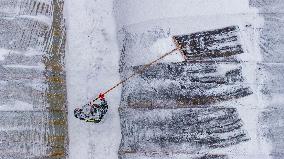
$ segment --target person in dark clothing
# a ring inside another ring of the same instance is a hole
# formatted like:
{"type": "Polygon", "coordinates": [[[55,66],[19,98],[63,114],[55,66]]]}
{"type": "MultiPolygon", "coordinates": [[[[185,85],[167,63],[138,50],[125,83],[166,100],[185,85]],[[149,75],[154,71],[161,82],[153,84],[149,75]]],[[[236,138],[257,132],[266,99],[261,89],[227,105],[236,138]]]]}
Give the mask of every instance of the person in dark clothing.
{"type": "Polygon", "coordinates": [[[107,112],[108,110],[108,105],[104,97],[105,96],[101,94],[100,93],[99,98],[101,102],[99,105],[98,109],[100,113],[99,120],[101,120],[107,112]]]}
{"type": "Polygon", "coordinates": [[[98,98],[99,100],[100,98],[100,104],[91,103],[84,105],[82,109],[78,108],[77,107],[74,111],[74,115],[75,117],[80,119],[81,120],[85,120],[86,122],[90,122],[99,123],[103,118],[106,113],[107,113],[108,109],[108,105],[105,99],[103,94],[100,94],[98,98]]]}

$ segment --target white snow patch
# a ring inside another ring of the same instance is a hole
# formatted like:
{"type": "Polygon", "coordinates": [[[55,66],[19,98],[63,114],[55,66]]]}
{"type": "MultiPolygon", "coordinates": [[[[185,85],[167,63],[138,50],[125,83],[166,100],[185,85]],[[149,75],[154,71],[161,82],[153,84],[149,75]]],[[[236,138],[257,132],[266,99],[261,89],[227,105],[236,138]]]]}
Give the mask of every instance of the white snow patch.
{"type": "Polygon", "coordinates": [[[31,57],[29,56],[43,55],[44,55],[44,52],[36,50],[32,48],[28,48],[28,50],[24,52],[23,51],[23,55],[27,56],[31,57]]]}
{"type": "Polygon", "coordinates": [[[25,51],[21,51],[23,52],[18,51],[14,51],[11,53],[20,54],[26,56],[31,57],[31,56],[44,55],[44,52],[36,50],[37,49],[31,48],[29,48],[25,51]]]}
{"type": "Polygon", "coordinates": [[[36,0],[39,2],[49,4],[53,1],[47,0],[36,0]]]}
{"type": "Polygon", "coordinates": [[[5,60],[5,56],[9,54],[16,54],[23,55],[29,57],[40,55],[44,55],[44,52],[40,51],[37,50],[33,48],[29,48],[25,51],[18,51],[7,49],[0,48],[0,61],[3,60],[1,61],[5,60]]]}
{"type": "Polygon", "coordinates": [[[43,15],[39,15],[41,14],[35,16],[29,15],[20,15],[15,17],[21,18],[25,18],[32,19],[32,20],[44,23],[48,25],[51,25],[52,23],[52,17],[47,16],[43,15]]]}
{"type": "Polygon", "coordinates": [[[0,111],[32,111],[33,109],[33,105],[22,101],[21,101],[16,100],[12,102],[4,105],[0,105],[0,111]]]}
{"type": "MultiPolygon", "coordinates": [[[[149,57],[148,61],[150,62],[155,60],[167,53],[177,48],[175,44],[174,43],[172,38],[161,38],[163,39],[158,39],[150,48],[150,49],[151,54],[147,57],[149,57]],[[153,57],[150,56],[153,55],[153,57]]],[[[157,63],[164,62],[179,62],[184,61],[184,59],[182,55],[179,51],[176,51],[171,54],[165,57],[159,61],[157,61],[157,63]]]]}
{"type": "Polygon", "coordinates": [[[10,50],[6,49],[0,48],[0,61],[1,61],[5,60],[5,56],[10,53],[10,50]]]}
{"type": "Polygon", "coordinates": [[[52,23],[52,17],[47,16],[43,15],[21,15],[15,14],[17,15],[12,15],[4,17],[3,18],[3,19],[12,20],[23,19],[28,19],[39,22],[46,24],[50,26],[52,23]]]}
{"type": "Polygon", "coordinates": [[[9,82],[7,81],[0,80],[0,85],[5,85],[9,82]]]}
{"type": "MultiPolygon", "coordinates": [[[[19,126],[11,127],[11,125],[8,126],[10,127],[6,127],[2,126],[0,127],[0,131],[13,131],[26,130],[30,130],[33,128],[29,128],[24,126],[19,126]]],[[[1,140],[0,143],[2,142],[1,140]]]]}
{"type": "Polygon", "coordinates": [[[36,90],[44,92],[46,89],[47,91],[48,86],[45,82],[44,79],[32,79],[34,80],[30,80],[30,81],[25,83],[25,85],[31,87],[36,90]]]}
{"type": "Polygon", "coordinates": [[[45,68],[44,64],[42,63],[38,63],[38,65],[15,65],[17,64],[13,65],[12,64],[10,65],[2,65],[3,67],[8,68],[16,68],[31,69],[44,70],[45,68]]]}
{"type": "Polygon", "coordinates": [[[248,0],[178,0],[180,1],[174,0],[166,0],[168,1],[160,0],[142,0],[116,0],[115,3],[118,22],[118,28],[129,25],[139,23],[145,21],[164,18],[169,18],[187,16],[197,17],[198,16],[211,15],[240,14],[250,12],[255,12],[249,6],[248,0]]]}

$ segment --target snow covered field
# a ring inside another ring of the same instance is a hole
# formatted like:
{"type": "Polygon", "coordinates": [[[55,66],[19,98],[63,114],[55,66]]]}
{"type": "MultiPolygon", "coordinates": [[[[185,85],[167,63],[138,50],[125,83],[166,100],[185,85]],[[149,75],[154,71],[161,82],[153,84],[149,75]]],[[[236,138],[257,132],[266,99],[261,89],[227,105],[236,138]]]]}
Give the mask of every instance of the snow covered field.
{"type": "Polygon", "coordinates": [[[64,56],[64,26],[62,22],[62,15],[59,4],[60,0],[51,2],[50,0],[42,1],[33,0],[25,1],[0,0],[0,26],[1,30],[0,37],[0,117],[0,150],[0,158],[10,159],[21,158],[65,157],[66,153],[65,145],[67,140],[67,132],[64,127],[66,126],[65,99],[66,91],[65,87],[62,57],[64,56]]]}
{"type": "MultiPolygon", "coordinates": [[[[264,21],[258,13],[258,9],[250,7],[250,2],[246,0],[239,1],[235,0],[212,0],[188,1],[182,0],[178,1],[170,0],[166,1],[136,0],[119,0],[115,1],[84,1],[80,2],[72,1],[67,2],[68,36],[67,76],[69,111],[70,158],[79,158],[83,156],[89,158],[104,158],[107,153],[108,158],[117,158],[118,146],[120,142],[120,128],[118,125],[119,121],[117,109],[120,101],[120,90],[118,89],[109,95],[111,111],[103,123],[96,125],[85,123],[72,119],[72,112],[75,106],[86,102],[119,80],[118,68],[118,63],[120,58],[120,70],[124,79],[125,75],[124,70],[130,67],[147,63],[160,56],[165,52],[175,47],[169,38],[170,36],[184,34],[236,25],[240,28],[240,39],[244,50],[244,54],[238,55],[237,59],[243,62],[241,65],[245,80],[245,84],[249,84],[254,94],[236,101],[230,101],[224,102],[220,105],[228,105],[236,107],[249,137],[249,141],[226,149],[213,151],[216,153],[224,153],[230,156],[230,158],[238,157],[247,158],[255,157],[270,158],[269,154],[272,148],[269,142],[261,137],[260,128],[258,124],[258,119],[265,106],[265,102],[262,99],[261,89],[258,85],[259,78],[266,76],[264,73],[261,77],[256,77],[258,68],[257,63],[263,60],[261,52],[258,46],[259,40],[259,29],[263,26],[264,21]],[[116,43],[118,43],[121,50],[125,49],[121,58],[116,43]],[[118,33],[118,42],[116,42],[115,19],[118,33]],[[125,36],[131,36],[130,41],[125,42],[125,36]],[[101,139],[109,135],[112,140],[101,139]],[[146,37],[148,41],[144,43],[142,39],[146,37]],[[80,153],[74,153],[75,149],[80,151],[80,153]],[[155,40],[150,38],[157,36],[155,40]],[[140,39],[140,42],[134,43],[140,39]]],[[[160,62],[177,62],[183,60],[179,54],[175,54],[160,62]]],[[[225,65],[220,65],[220,71],[228,69],[225,65]]],[[[154,82],[150,84],[154,87],[160,83],[154,82]]],[[[122,92],[124,99],[127,95],[127,92],[122,92]]],[[[133,87],[129,82],[128,86],[133,87]]],[[[124,106],[124,102],[120,103],[124,106]]]]}
{"type": "Polygon", "coordinates": [[[283,10],[284,2],[279,0],[70,0],[0,0],[0,158],[41,158],[48,157],[78,159],[129,159],[138,158],[145,159],[222,158],[251,159],[281,159],[284,155],[284,129],[283,120],[284,79],[283,10]],[[102,122],[97,124],[81,121],[73,116],[74,109],[80,107],[135,71],[167,52],[177,47],[172,40],[172,36],[184,37],[186,33],[188,40],[187,55],[182,55],[177,51],[149,68],[146,72],[135,77],[106,95],[109,106],[109,110],[102,122]],[[221,57],[215,57],[219,50],[224,53],[221,57]],[[212,51],[216,54],[211,56],[206,53],[212,51]],[[188,62],[182,62],[185,56],[188,62]],[[62,11],[64,5],[64,19],[62,11]]]}

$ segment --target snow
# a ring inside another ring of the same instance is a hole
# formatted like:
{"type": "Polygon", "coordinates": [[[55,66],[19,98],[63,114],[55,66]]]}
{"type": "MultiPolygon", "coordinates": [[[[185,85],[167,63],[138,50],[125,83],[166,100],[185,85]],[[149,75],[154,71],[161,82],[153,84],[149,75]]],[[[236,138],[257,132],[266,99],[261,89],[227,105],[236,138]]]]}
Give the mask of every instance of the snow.
{"type": "Polygon", "coordinates": [[[24,19],[28,19],[43,23],[50,26],[52,23],[52,18],[44,15],[35,15],[37,16],[29,15],[15,15],[11,16],[7,16],[2,19],[13,20],[21,18],[24,19]]]}
{"type": "MultiPolygon", "coordinates": [[[[230,154],[230,158],[237,154],[249,156],[259,156],[260,154],[265,158],[270,158],[271,144],[259,136],[259,127],[258,118],[263,108],[264,102],[261,98],[259,90],[256,83],[257,62],[263,61],[258,47],[259,35],[258,30],[263,24],[263,19],[259,17],[257,9],[249,8],[249,0],[244,0],[240,1],[234,0],[210,0],[189,1],[183,0],[179,1],[169,0],[165,1],[159,0],[155,1],[147,0],[142,1],[136,0],[118,0],[116,3],[116,16],[118,20],[118,28],[120,32],[120,40],[124,37],[126,32],[130,35],[132,44],[127,50],[128,54],[125,60],[127,66],[139,65],[148,63],[152,58],[161,56],[163,51],[172,49],[174,47],[164,48],[164,44],[171,44],[162,39],[153,40],[151,32],[159,30],[164,35],[162,31],[168,31],[165,38],[167,39],[174,35],[190,34],[191,33],[236,25],[240,27],[240,33],[239,37],[245,53],[235,56],[238,60],[245,62],[240,64],[245,78],[244,84],[249,84],[255,94],[248,97],[242,98],[237,101],[229,101],[220,104],[227,105],[236,106],[240,116],[244,123],[245,130],[247,130],[250,137],[250,141],[243,144],[237,145],[226,149],[216,150],[211,153],[230,154]]],[[[221,72],[231,68],[222,68],[220,63],[218,70],[221,69],[221,72]]],[[[222,89],[221,87],[216,89],[222,89]]]]}
{"type": "Polygon", "coordinates": [[[34,80],[30,80],[30,81],[25,83],[25,85],[31,87],[35,90],[42,91],[43,93],[46,89],[47,91],[48,86],[45,82],[44,79],[32,79],[34,80]]]}
{"type": "Polygon", "coordinates": [[[0,105],[0,111],[32,111],[33,109],[33,105],[22,101],[15,100],[15,101],[10,103],[9,105],[5,104],[6,105],[0,105]]]}
{"type": "Polygon", "coordinates": [[[37,50],[32,48],[28,48],[27,51],[21,52],[15,52],[15,53],[24,55],[29,57],[34,56],[41,55],[45,54],[41,51],[39,51],[37,50]]]}
{"type": "Polygon", "coordinates": [[[1,80],[0,80],[0,87],[1,85],[5,85],[9,82],[1,80]]]}
{"type": "Polygon", "coordinates": [[[10,51],[6,49],[0,48],[0,61],[1,61],[5,60],[5,56],[9,54],[10,51]]]}
{"type": "Polygon", "coordinates": [[[115,89],[110,93],[106,95],[106,99],[109,105],[109,110],[103,121],[98,124],[84,122],[79,120],[73,116],[73,112],[76,107],[80,107],[94,98],[100,93],[111,87],[120,80],[118,72],[119,52],[117,47],[115,26],[114,19],[112,15],[112,0],[91,1],[85,0],[80,1],[76,0],[69,0],[65,2],[65,10],[67,17],[67,46],[66,61],[67,85],[68,113],[69,151],[69,158],[74,159],[106,159],[114,159],[118,158],[117,154],[121,136],[118,109],[120,98],[120,88],[115,89]]]}
{"type": "Polygon", "coordinates": [[[51,25],[52,23],[52,17],[47,16],[43,15],[38,15],[34,16],[30,15],[21,15],[16,17],[21,18],[26,18],[34,20],[40,22],[44,23],[48,25],[51,25]]]}
{"type": "MultiPolygon", "coordinates": [[[[150,54],[150,56],[153,55],[157,55],[155,56],[150,58],[144,61],[153,61],[166,53],[172,51],[172,50],[177,48],[177,47],[174,43],[172,38],[171,37],[169,38],[162,38],[157,40],[150,48],[151,52],[155,53],[154,54],[150,54]]],[[[179,51],[175,51],[175,52],[167,56],[159,61],[157,62],[177,62],[184,61],[184,59],[182,55],[179,51]]]]}
{"type": "Polygon", "coordinates": [[[3,67],[8,68],[18,68],[29,69],[33,69],[42,70],[42,72],[45,68],[45,66],[41,63],[37,64],[39,65],[30,65],[32,66],[28,65],[2,65],[3,67]]]}
{"type": "Polygon", "coordinates": [[[33,48],[29,48],[25,51],[17,51],[8,49],[0,48],[0,61],[1,61],[5,60],[5,56],[7,56],[9,54],[18,54],[23,55],[29,57],[41,55],[45,54],[41,51],[39,51],[33,48]]]}
{"type": "Polygon", "coordinates": [[[37,0],[38,2],[47,3],[47,4],[50,3],[50,0],[37,0]]]}
{"type": "MultiPolygon", "coordinates": [[[[115,27],[112,11],[113,7],[112,0],[89,1],[85,0],[80,1],[74,0],[65,1],[65,10],[67,17],[67,28],[68,32],[66,62],[68,102],[69,140],[69,158],[75,159],[83,158],[90,159],[94,158],[99,159],[116,159],[121,136],[119,120],[117,109],[119,105],[120,97],[120,88],[116,89],[107,96],[109,103],[110,109],[103,122],[99,124],[85,123],[73,117],[73,112],[74,108],[79,107],[95,97],[99,93],[106,90],[119,80],[118,67],[119,55],[119,51],[116,44],[115,27]]],[[[148,29],[153,27],[170,28],[171,34],[164,38],[161,38],[146,47],[138,43],[131,52],[133,52],[127,60],[129,66],[145,64],[159,57],[165,53],[175,48],[175,46],[171,40],[172,35],[188,34],[194,32],[208,30],[225,27],[232,25],[239,25],[241,30],[240,37],[245,50],[244,54],[238,55],[239,60],[249,62],[241,65],[245,70],[244,75],[249,85],[256,83],[256,63],[262,60],[256,41],[258,41],[258,33],[257,29],[262,25],[263,21],[257,13],[257,9],[249,8],[249,0],[178,0],[167,0],[166,2],[162,0],[114,0],[115,15],[117,22],[117,29],[125,28],[130,32],[140,35],[148,29]],[[245,25],[251,25],[254,27],[246,29],[245,25]]],[[[251,138],[249,142],[231,147],[225,150],[226,154],[230,154],[230,158],[238,155],[247,154],[247,156],[259,156],[261,151],[261,157],[270,158],[269,153],[271,149],[270,143],[259,138],[258,133],[258,123],[257,117],[261,111],[261,107],[256,107],[263,102],[259,99],[258,88],[253,86],[254,95],[242,99],[237,102],[242,107],[238,107],[238,111],[245,124],[244,126],[251,138]],[[259,100],[256,104],[255,100],[259,100]]],[[[174,62],[183,60],[180,53],[176,52],[159,62],[174,62]]],[[[223,153],[224,149],[213,151],[216,153],[223,153]]],[[[221,71],[229,69],[220,67],[221,71]]]]}
{"type": "Polygon", "coordinates": [[[178,0],[180,1],[172,0],[167,0],[166,2],[162,0],[142,0],[144,1],[138,0],[116,0],[115,3],[117,10],[118,28],[121,28],[122,26],[126,26],[139,23],[145,21],[157,19],[168,18],[180,17],[187,16],[203,16],[212,15],[217,16],[215,15],[232,14],[240,14],[249,12],[253,11],[249,6],[248,0],[178,0]]]}

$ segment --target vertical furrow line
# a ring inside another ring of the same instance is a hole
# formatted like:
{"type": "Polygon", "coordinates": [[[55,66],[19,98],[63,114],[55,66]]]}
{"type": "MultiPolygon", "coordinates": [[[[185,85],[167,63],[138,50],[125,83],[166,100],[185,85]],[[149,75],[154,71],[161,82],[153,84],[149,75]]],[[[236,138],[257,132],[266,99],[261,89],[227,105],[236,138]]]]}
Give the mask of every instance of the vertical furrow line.
{"type": "MultiPolygon", "coordinates": [[[[45,36],[45,40],[48,44],[45,49],[47,54],[44,61],[46,69],[45,77],[48,85],[47,96],[47,101],[49,105],[49,116],[48,114],[49,122],[49,127],[47,139],[48,147],[48,151],[47,153],[50,158],[58,158],[62,159],[67,157],[68,138],[67,125],[67,119],[66,96],[66,88],[64,66],[64,62],[63,62],[65,51],[65,43],[66,33],[63,15],[63,0],[53,0],[52,3],[53,16],[52,26],[49,32],[45,36]]],[[[37,6],[37,10],[41,6],[37,6]]]]}

